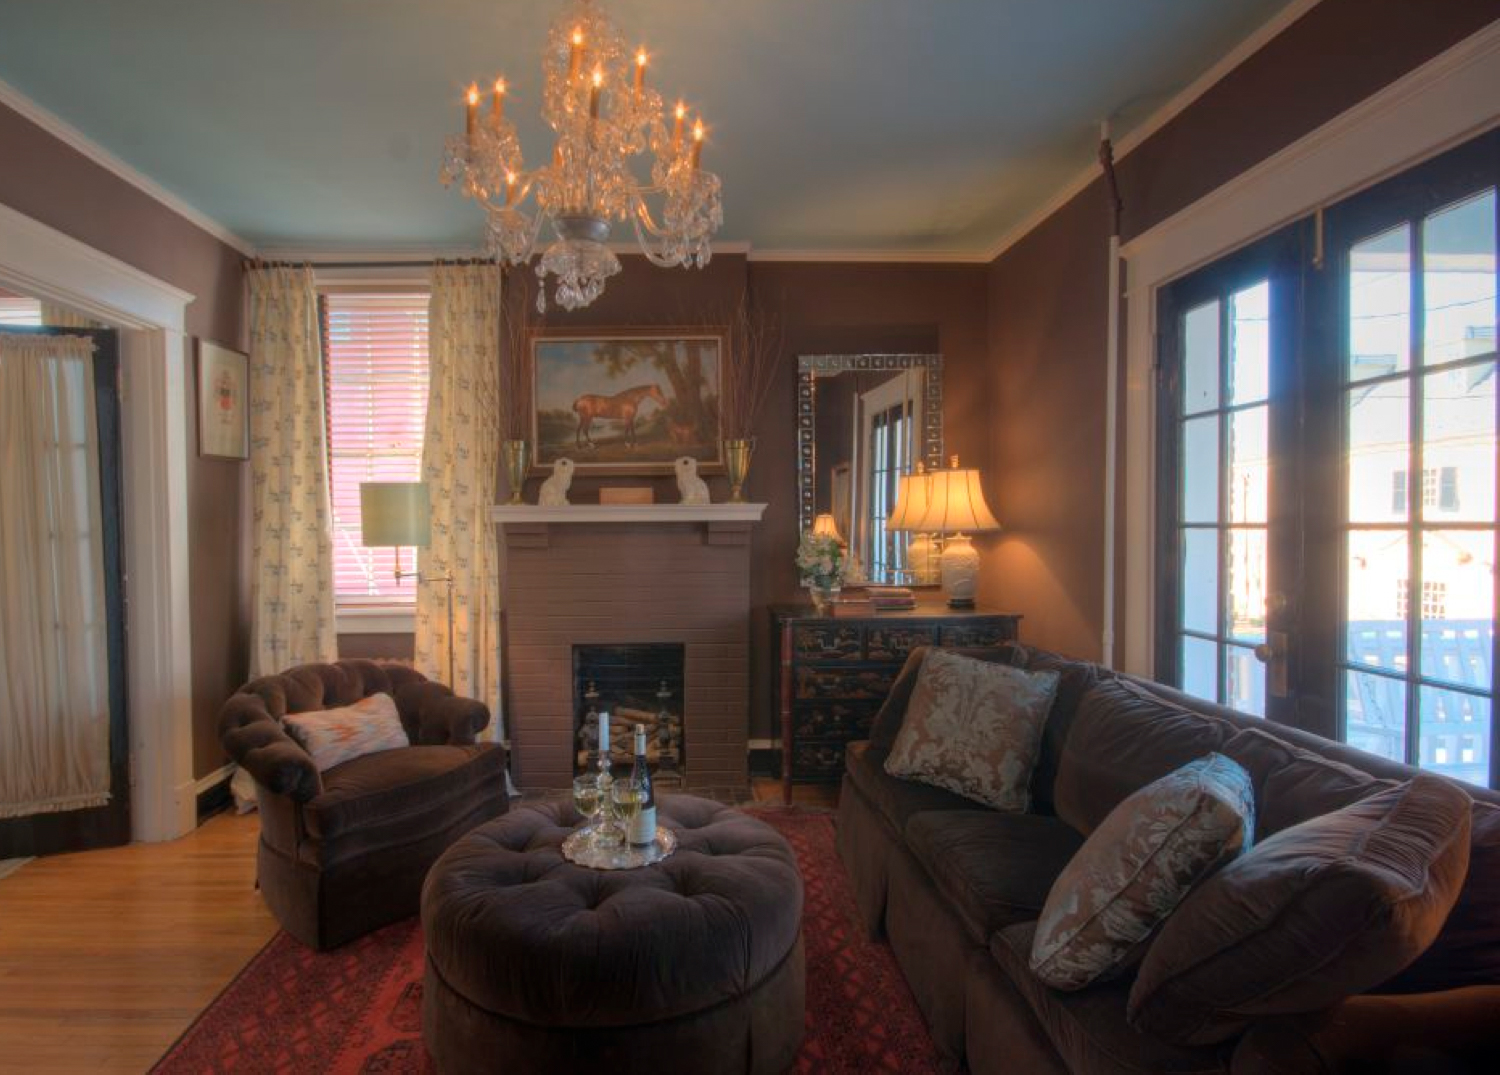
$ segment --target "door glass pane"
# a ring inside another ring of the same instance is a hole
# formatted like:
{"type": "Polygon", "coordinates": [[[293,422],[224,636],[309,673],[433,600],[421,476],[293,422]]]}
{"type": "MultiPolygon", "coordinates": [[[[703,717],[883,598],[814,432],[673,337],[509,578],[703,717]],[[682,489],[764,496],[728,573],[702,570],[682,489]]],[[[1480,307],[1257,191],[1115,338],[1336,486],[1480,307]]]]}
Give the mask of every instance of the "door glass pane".
{"type": "Polygon", "coordinates": [[[1182,636],[1180,654],[1181,677],[1182,688],[1186,693],[1213,701],[1217,699],[1217,645],[1212,642],[1190,636],[1182,636]]]}
{"type": "Polygon", "coordinates": [[[1269,378],[1269,282],[1264,281],[1230,296],[1229,404],[1238,405],[1260,401],[1267,397],[1269,378]]]}
{"type": "Polygon", "coordinates": [[[1225,652],[1225,679],[1223,699],[1224,703],[1241,712],[1256,716],[1265,716],[1265,668],[1249,648],[1237,646],[1227,646],[1225,652]]]}
{"type": "Polygon", "coordinates": [[[1267,534],[1265,529],[1230,529],[1227,544],[1226,582],[1229,637],[1258,643],[1265,640],[1266,582],[1267,572],[1267,534]]]}
{"type": "Polygon", "coordinates": [[[1183,472],[1183,522],[1217,522],[1219,517],[1218,479],[1219,471],[1218,436],[1219,419],[1216,414],[1183,422],[1182,460],[1183,472]]]}
{"type": "Polygon", "coordinates": [[[1344,673],[1345,701],[1345,741],[1357,748],[1395,761],[1404,761],[1406,736],[1405,727],[1406,684],[1399,679],[1346,669],[1344,673]]]}
{"type": "Polygon", "coordinates": [[[1348,568],[1346,591],[1346,649],[1349,662],[1404,672],[1406,665],[1406,620],[1409,566],[1407,536],[1402,532],[1352,530],[1347,535],[1346,561],[1348,568]]]}
{"type": "Polygon", "coordinates": [[[1424,362],[1429,365],[1495,351],[1495,193],[1492,189],[1427,217],[1423,224],[1424,362]]]}
{"type": "Polygon", "coordinates": [[[1490,686],[1493,630],[1493,561],[1494,538],[1492,532],[1431,530],[1422,534],[1420,597],[1420,662],[1423,675],[1488,691],[1490,686]]]}
{"type": "Polygon", "coordinates": [[[1422,768],[1482,786],[1489,786],[1491,736],[1491,704],[1488,698],[1461,692],[1424,686],[1419,688],[1419,762],[1422,768]]]}
{"type": "Polygon", "coordinates": [[[1228,492],[1230,522],[1238,523],[1265,523],[1267,516],[1267,501],[1269,465],[1268,438],[1268,407],[1261,405],[1250,409],[1231,413],[1229,417],[1229,451],[1230,485],[1228,492]]]}
{"type": "Polygon", "coordinates": [[[1351,522],[1364,523],[1406,521],[1409,508],[1409,420],[1410,384],[1407,378],[1370,387],[1353,389],[1347,393],[1348,456],[1347,461],[1348,517],[1351,522]]]}
{"type": "Polygon", "coordinates": [[[1423,390],[1423,520],[1491,522],[1495,517],[1496,432],[1495,427],[1495,364],[1491,362],[1426,375],[1423,390]]]}
{"type": "Polygon", "coordinates": [[[1218,529],[1195,529],[1183,530],[1182,599],[1182,626],[1187,629],[1212,634],[1218,633],[1218,529]]]}
{"type": "Polygon", "coordinates": [[[1349,334],[1348,377],[1351,382],[1410,368],[1410,227],[1404,224],[1353,246],[1350,252],[1349,281],[1349,334]]]}
{"type": "Polygon", "coordinates": [[[1183,340],[1184,388],[1183,413],[1192,414],[1215,408],[1219,403],[1219,353],[1220,343],[1219,320],[1219,302],[1217,300],[1186,312],[1183,321],[1183,340]]]}

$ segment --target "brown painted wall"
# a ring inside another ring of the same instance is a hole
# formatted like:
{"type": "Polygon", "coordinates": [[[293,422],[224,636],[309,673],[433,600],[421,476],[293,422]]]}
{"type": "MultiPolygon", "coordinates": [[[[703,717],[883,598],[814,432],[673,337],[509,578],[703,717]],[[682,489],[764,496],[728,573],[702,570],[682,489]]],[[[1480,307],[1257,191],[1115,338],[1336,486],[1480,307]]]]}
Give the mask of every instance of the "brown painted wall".
{"type": "MultiPolygon", "coordinates": [[[[989,271],[990,362],[994,379],[987,448],[992,504],[1006,529],[984,565],[983,597],[1025,615],[1024,638],[1091,659],[1099,656],[1102,627],[1102,525],[1108,205],[1098,180],[993,262],[989,271]]],[[[1498,0],[1323,0],[1127,156],[1119,164],[1125,240],[1147,230],[1500,16],[1498,0]]]]}
{"type": "MultiPolygon", "coordinates": [[[[195,295],[187,311],[187,333],[235,347],[242,347],[242,273],[240,254],[6,107],[0,106],[0,202],[195,295]]],[[[224,763],[214,726],[219,705],[245,679],[249,629],[248,575],[243,510],[247,493],[247,464],[198,458],[195,424],[190,419],[188,453],[192,667],[195,775],[202,776],[224,763]]],[[[197,399],[189,367],[188,400],[197,399]]]]}

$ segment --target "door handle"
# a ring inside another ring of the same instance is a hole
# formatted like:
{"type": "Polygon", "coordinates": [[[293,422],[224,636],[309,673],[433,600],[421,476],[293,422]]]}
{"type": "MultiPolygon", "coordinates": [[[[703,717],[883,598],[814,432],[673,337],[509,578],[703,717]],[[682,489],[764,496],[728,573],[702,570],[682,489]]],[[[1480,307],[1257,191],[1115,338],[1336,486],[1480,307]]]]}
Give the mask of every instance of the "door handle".
{"type": "Polygon", "coordinates": [[[1267,631],[1266,641],[1256,646],[1253,651],[1255,657],[1267,666],[1267,691],[1270,696],[1284,699],[1288,694],[1288,665],[1289,637],[1285,631],[1267,631]]]}

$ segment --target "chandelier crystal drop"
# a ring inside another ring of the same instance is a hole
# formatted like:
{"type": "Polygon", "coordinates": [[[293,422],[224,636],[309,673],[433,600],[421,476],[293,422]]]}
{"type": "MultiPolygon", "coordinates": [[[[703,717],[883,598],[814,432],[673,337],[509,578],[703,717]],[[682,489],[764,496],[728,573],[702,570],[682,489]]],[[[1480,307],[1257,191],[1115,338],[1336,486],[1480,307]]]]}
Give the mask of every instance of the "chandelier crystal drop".
{"type": "Polygon", "coordinates": [[[556,136],[550,161],[527,169],[514,125],[504,114],[508,86],[502,78],[494,83],[486,110],[479,87],[471,84],[467,95],[465,132],[446,139],[442,175],[444,186],[455,184],[486,210],[486,254],[518,265],[534,258],[545,226],[553,235],[537,261],[539,312],[546,309],[546,277],[554,277],[553,301],[570,311],[588,305],[602,294],[608,278],[620,271],[620,262],[608,245],[612,224],[630,221],[640,249],[654,266],[704,267],[711,259],[711,239],[722,223],[720,179],[700,166],[705,129],[700,118],[689,123],[686,106],[678,102],[668,120],[661,95],[647,84],[648,53],[626,48],[623,37],[595,0],[576,0],[551,27],[544,57],[542,115],[556,136]],[[648,152],[652,156],[649,182],[639,182],[631,167],[633,159],[648,152]]]}

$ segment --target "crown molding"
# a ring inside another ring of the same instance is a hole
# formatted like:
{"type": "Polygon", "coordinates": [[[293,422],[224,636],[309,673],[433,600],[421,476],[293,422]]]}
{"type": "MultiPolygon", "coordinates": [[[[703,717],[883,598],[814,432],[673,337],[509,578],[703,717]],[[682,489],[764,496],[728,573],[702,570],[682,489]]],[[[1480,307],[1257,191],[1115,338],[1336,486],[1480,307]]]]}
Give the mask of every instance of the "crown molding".
{"type": "Polygon", "coordinates": [[[812,263],[866,263],[889,264],[905,263],[958,264],[983,264],[992,259],[983,251],[934,250],[930,251],[814,249],[785,249],[770,248],[762,250],[751,250],[747,259],[753,262],[812,263]]]}
{"type": "MultiPolygon", "coordinates": [[[[1282,32],[1314,8],[1322,0],[1294,0],[1240,42],[1192,82],[1114,144],[1115,161],[1119,161],[1162,129],[1225,77],[1282,32]]],[[[1000,256],[1085,190],[1102,173],[1098,165],[1091,165],[1077,174],[1050,198],[1005,232],[986,252],[985,260],[992,261],[1000,256]]]]}
{"type": "Polygon", "coordinates": [[[0,104],[9,108],[99,166],[158,202],[200,229],[246,256],[254,256],[256,251],[253,245],[104,148],[57,115],[41,106],[9,83],[0,78],[0,104]]]}

